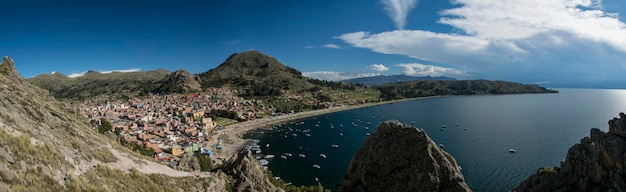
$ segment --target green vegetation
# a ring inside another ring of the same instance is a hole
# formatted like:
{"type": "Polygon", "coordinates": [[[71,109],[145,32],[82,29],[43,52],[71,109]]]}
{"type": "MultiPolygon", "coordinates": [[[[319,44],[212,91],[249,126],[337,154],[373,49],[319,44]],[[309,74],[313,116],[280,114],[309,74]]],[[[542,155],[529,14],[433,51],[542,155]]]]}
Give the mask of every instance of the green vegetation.
{"type": "Polygon", "coordinates": [[[213,165],[213,163],[211,159],[208,155],[203,154],[199,152],[197,152],[193,154],[198,158],[198,162],[200,166],[200,170],[203,171],[212,171],[218,168],[218,167],[213,165]]]}
{"type": "Polygon", "coordinates": [[[134,151],[138,152],[142,155],[147,156],[152,156],[156,153],[154,149],[150,148],[146,148],[142,146],[139,145],[135,142],[128,141],[123,138],[120,139],[120,144],[125,147],[126,147],[132,151],[134,151]]]}
{"type": "Polygon", "coordinates": [[[555,168],[551,167],[543,167],[539,169],[538,172],[540,175],[547,174],[553,174],[558,172],[555,168]]]}
{"type": "Polygon", "coordinates": [[[218,109],[212,109],[207,113],[206,112],[205,116],[208,116],[212,118],[212,119],[216,119],[219,117],[231,119],[241,122],[244,121],[246,121],[246,119],[240,118],[237,112],[233,111],[218,109]]]}
{"type": "Polygon", "coordinates": [[[501,81],[475,80],[467,80],[453,81],[441,80],[435,81],[423,80],[407,82],[383,85],[375,87],[377,89],[381,92],[381,99],[386,100],[390,100],[408,98],[412,98],[429,96],[450,95],[464,95],[487,94],[510,94],[533,93],[556,93],[557,91],[552,90],[536,85],[526,85],[517,83],[501,81]]]}

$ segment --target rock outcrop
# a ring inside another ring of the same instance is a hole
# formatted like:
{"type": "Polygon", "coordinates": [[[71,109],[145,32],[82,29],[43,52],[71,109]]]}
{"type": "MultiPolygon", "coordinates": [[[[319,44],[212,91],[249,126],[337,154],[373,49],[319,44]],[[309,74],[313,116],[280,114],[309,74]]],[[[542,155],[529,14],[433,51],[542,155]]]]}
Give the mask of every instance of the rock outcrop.
{"type": "Polygon", "coordinates": [[[344,180],[336,189],[341,192],[346,191],[471,191],[465,182],[462,174],[454,158],[436,145],[426,134],[422,129],[417,128],[394,121],[388,121],[379,125],[376,132],[366,139],[364,143],[351,161],[344,180]]]}
{"type": "Polygon", "coordinates": [[[200,83],[201,81],[199,77],[195,75],[190,74],[187,70],[178,70],[167,75],[160,81],[160,85],[157,89],[157,92],[166,93],[187,93],[203,91],[200,83]]]}
{"type": "Polygon", "coordinates": [[[609,121],[609,132],[605,133],[596,128],[591,129],[590,133],[590,137],[586,137],[569,149],[566,159],[562,161],[560,167],[548,168],[541,168],[535,174],[530,176],[518,186],[511,191],[529,192],[539,191],[626,191],[626,115],[619,113],[620,118],[615,118],[609,121]]]}
{"type": "Polygon", "coordinates": [[[4,69],[9,72],[17,71],[16,70],[16,68],[15,68],[13,60],[9,57],[8,56],[4,56],[3,59],[2,65],[1,65],[3,69],[4,69]]]}
{"type": "Polygon", "coordinates": [[[234,191],[259,191],[264,192],[285,191],[281,189],[276,187],[270,182],[268,177],[259,161],[255,159],[255,158],[249,150],[245,149],[229,159],[225,166],[222,170],[228,175],[233,177],[234,181],[233,186],[234,191]]]}

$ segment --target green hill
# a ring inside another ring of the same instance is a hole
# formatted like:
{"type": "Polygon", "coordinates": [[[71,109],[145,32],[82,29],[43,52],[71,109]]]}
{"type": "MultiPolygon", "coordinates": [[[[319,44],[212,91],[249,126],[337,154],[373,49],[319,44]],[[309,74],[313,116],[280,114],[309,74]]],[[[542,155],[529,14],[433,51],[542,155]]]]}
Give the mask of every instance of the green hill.
{"type": "Polygon", "coordinates": [[[502,81],[476,80],[435,80],[420,80],[416,81],[406,82],[401,83],[389,84],[374,87],[381,92],[381,98],[385,100],[431,96],[448,95],[468,95],[491,94],[513,94],[536,93],[556,93],[559,91],[552,90],[536,85],[527,85],[518,83],[502,81]]]}

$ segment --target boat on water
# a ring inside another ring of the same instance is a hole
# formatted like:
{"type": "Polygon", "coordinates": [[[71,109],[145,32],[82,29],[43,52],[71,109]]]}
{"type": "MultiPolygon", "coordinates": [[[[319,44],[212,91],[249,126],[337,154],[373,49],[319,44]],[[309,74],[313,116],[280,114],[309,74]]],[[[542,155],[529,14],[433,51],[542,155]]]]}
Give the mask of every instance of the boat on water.
{"type": "Polygon", "coordinates": [[[415,124],[415,121],[412,121],[411,124],[415,124]]]}
{"type": "Polygon", "coordinates": [[[265,155],[264,159],[265,158],[266,159],[270,159],[276,157],[273,155],[265,155]]]}
{"type": "Polygon", "coordinates": [[[320,166],[315,164],[316,165],[313,165],[314,168],[321,169],[321,167],[320,166]]]}
{"type": "Polygon", "coordinates": [[[293,137],[297,137],[297,134],[293,133],[295,134],[292,134],[293,137]]]}
{"type": "Polygon", "coordinates": [[[305,133],[305,136],[310,137],[311,135],[307,133],[306,135],[305,133]]]}
{"type": "Polygon", "coordinates": [[[461,124],[460,123],[456,123],[456,126],[460,126],[461,124]]]}
{"type": "Polygon", "coordinates": [[[281,155],[280,158],[285,159],[287,159],[287,156],[283,155],[281,155]]]}
{"type": "Polygon", "coordinates": [[[366,133],[366,136],[370,136],[370,133],[366,133]]]}
{"type": "Polygon", "coordinates": [[[464,130],[468,130],[468,128],[464,128],[464,130]]]}
{"type": "Polygon", "coordinates": [[[270,144],[266,144],[266,148],[269,148],[270,144]]]}
{"type": "Polygon", "coordinates": [[[338,125],[341,127],[343,127],[343,124],[338,125]]]}
{"type": "Polygon", "coordinates": [[[301,158],[307,157],[303,154],[299,154],[299,157],[303,157],[301,158]]]}
{"type": "Polygon", "coordinates": [[[259,160],[263,167],[264,166],[269,164],[269,161],[265,159],[260,159],[262,160],[259,160]]]}
{"type": "Polygon", "coordinates": [[[283,155],[290,157],[293,155],[290,153],[286,153],[283,155]]]}
{"type": "Polygon", "coordinates": [[[443,144],[439,144],[439,146],[443,148],[445,146],[443,144]]]}
{"type": "Polygon", "coordinates": [[[514,149],[509,149],[508,152],[511,153],[516,153],[516,150],[514,149]]]}
{"type": "Polygon", "coordinates": [[[367,127],[363,128],[366,130],[369,130],[369,128],[367,127]]]}
{"type": "Polygon", "coordinates": [[[320,154],[319,156],[322,158],[326,159],[328,157],[324,154],[320,154]]]}
{"type": "Polygon", "coordinates": [[[334,144],[332,145],[331,146],[331,147],[336,148],[340,147],[338,146],[340,145],[334,144]]]}
{"type": "Polygon", "coordinates": [[[343,136],[343,133],[339,133],[340,136],[343,136]]]}
{"type": "Polygon", "coordinates": [[[440,126],[443,128],[447,128],[447,126],[445,125],[440,126]]]}

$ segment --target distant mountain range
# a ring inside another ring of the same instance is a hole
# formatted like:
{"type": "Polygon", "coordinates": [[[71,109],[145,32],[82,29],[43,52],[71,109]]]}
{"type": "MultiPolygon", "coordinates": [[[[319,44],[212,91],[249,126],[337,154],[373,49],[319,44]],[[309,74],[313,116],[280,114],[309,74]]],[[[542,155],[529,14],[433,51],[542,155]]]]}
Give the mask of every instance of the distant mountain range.
{"type": "Polygon", "coordinates": [[[401,75],[384,75],[369,77],[356,78],[352,79],[343,80],[342,82],[344,82],[356,84],[362,84],[368,86],[374,86],[388,84],[393,83],[406,82],[418,80],[456,80],[455,78],[445,77],[446,76],[434,77],[429,76],[421,77],[410,76],[399,74],[401,75]]]}

